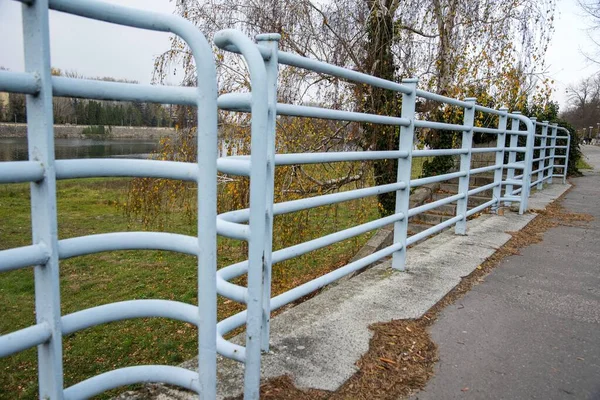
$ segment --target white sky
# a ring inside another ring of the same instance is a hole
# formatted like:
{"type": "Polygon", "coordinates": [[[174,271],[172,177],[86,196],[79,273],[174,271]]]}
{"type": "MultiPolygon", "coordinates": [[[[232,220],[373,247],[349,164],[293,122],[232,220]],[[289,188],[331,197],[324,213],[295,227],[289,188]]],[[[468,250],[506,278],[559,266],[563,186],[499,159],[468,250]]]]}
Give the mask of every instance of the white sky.
{"type": "MultiPolygon", "coordinates": [[[[73,70],[85,76],[93,77],[106,76],[136,80],[142,83],[149,83],[152,75],[154,57],[169,48],[168,34],[129,28],[86,19],[52,11],[50,17],[52,66],[65,70],[73,70]]],[[[560,102],[562,110],[566,105],[565,87],[598,70],[582,55],[582,51],[593,51],[594,47],[588,38],[588,22],[574,0],[558,0],[554,35],[547,54],[548,74],[555,82],[554,99],[560,102]]],[[[15,71],[23,71],[22,34],[20,4],[10,0],[0,0],[0,65],[15,71]]],[[[159,12],[172,13],[174,9],[174,3],[168,0],[105,0],[112,2],[159,12]]]]}

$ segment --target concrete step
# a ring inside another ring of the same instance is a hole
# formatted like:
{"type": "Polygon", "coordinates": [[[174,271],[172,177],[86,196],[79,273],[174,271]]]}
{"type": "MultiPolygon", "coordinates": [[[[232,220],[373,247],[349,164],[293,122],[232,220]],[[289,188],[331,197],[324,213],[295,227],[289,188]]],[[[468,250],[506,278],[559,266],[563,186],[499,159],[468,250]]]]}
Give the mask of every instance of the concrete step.
{"type": "Polygon", "coordinates": [[[408,226],[408,232],[409,236],[420,233],[427,229],[432,227],[434,225],[424,223],[420,223],[410,222],[408,226]]]}
{"type": "MultiPolygon", "coordinates": [[[[408,230],[408,235],[409,237],[415,235],[428,229],[434,226],[434,225],[423,223],[416,223],[412,222],[414,223],[409,223],[408,230]]],[[[412,244],[416,245],[425,241],[431,238],[431,236],[428,237],[420,240],[412,244]]],[[[442,232],[453,227],[449,227],[441,231],[442,232]]]]}
{"type": "MultiPolygon", "coordinates": [[[[488,197],[474,196],[469,196],[468,201],[468,206],[471,207],[475,207],[480,205],[492,199],[488,197]]],[[[433,194],[433,198],[434,200],[438,200],[452,196],[454,194],[448,193],[442,193],[438,192],[433,194]]]]}
{"type": "MultiPolygon", "coordinates": [[[[470,182],[469,186],[472,187],[470,188],[483,186],[493,182],[495,180],[494,179],[493,175],[483,174],[478,174],[470,177],[470,182]]],[[[445,183],[454,184],[458,184],[459,178],[454,178],[445,182],[445,183]]]]}
{"type": "MultiPolygon", "coordinates": [[[[440,185],[440,191],[449,193],[453,194],[457,194],[458,192],[458,184],[452,183],[444,183],[440,185]]],[[[478,196],[487,197],[491,197],[493,194],[493,189],[488,189],[484,191],[477,194],[478,196]]],[[[468,189],[473,189],[481,186],[472,186],[468,189]]]]}
{"type": "Polygon", "coordinates": [[[438,207],[431,211],[436,212],[441,214],[450,215],[456,215],[456,204],[447,204],[438,207]]]}
{"type": "Polygon", "coordinates": [[[454,216],[439,214],[440,213],[428,212],[426,213],[420,214],[414,217],[416,222],[417,221],[433,225],[436,225],[445,221],[452,218],[454,216]]]}

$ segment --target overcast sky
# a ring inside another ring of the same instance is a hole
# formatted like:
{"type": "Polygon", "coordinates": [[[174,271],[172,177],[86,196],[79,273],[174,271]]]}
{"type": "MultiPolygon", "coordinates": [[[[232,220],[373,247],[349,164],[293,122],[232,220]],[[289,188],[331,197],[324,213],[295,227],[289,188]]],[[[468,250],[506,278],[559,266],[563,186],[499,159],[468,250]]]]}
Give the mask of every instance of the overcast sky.
{"type": "MultiPolygon", "coordinates": [[[[154,57],[169,48],[168,34],[129,28],[86,19],[52,11],[50,17],[52,66],[65,70],[73,70],[85,76],[92,77],[108,76],[138,81],[142,83],[149,83],[152,75],[154,57]]],[[[549,76],[555,80],[554,98],[564,108],[566,104],[565,90],[568,85],[594,72],[598,68],[585,59],[581,51],[593,51],[593,44],[588,40],[587,21],[583,14],[576,4],[576,0],[558,0],[555,26],[556,30],[547,54],[547,60],[549,76]]],[[[23,71],[22,34],[20,4],[9,0],[0,0],[0,65],[15,71],[23,71]]],[[[174,9],[174,3],[167,0],[107,0],[112,2],[159,12],[172,13],[174,9]]]]}

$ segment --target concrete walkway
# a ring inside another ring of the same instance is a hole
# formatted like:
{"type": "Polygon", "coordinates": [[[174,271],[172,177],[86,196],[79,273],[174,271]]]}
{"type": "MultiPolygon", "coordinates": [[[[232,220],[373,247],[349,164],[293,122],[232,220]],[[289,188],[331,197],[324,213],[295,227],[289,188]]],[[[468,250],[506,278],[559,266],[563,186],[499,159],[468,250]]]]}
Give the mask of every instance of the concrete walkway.
{"type": "Polygon", "coordinates": [[[559,226],[546,232],[542,242],[523,249],[520,255],[508,257],[481,283],[454,304],[445,309],[431,329],[432,339],[438,344],[440,360],[436,367],[435,374],[425,389],[411,397],[418,400],[435,399],[600,399],[600,147],[585,146],[586,161],[596,169],[572,181],[576,186],[567,194],[562,202],[567,211],[594,215],[595,220],[581,227],[559,226]]]}

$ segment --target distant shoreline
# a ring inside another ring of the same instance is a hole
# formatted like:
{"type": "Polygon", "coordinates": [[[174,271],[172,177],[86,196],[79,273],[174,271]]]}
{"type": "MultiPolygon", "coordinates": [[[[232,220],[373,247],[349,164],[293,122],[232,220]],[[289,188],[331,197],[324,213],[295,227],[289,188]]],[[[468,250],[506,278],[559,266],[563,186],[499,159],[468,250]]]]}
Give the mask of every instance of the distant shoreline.
{"type": "MultiPolygon", "coordinates": [[[[174,128],[160,127],[110,126],[111,131],[109,135],[105,135],[106,139],[114,138],[158,139],[167,136],[174,136],[176,132],[174,128]]],[[[90,125],[54,125],[54,138],[100,138],[96,135],[86,135],[82,134],[83,130],[90,125]]],[[[27,135],[27,125],[23,123],[0,123],[0,138],[25,138],[27,135]]]]}

